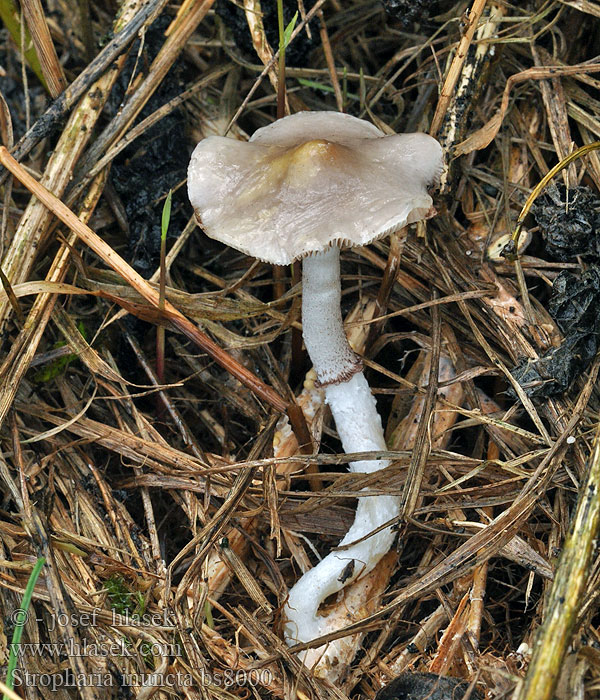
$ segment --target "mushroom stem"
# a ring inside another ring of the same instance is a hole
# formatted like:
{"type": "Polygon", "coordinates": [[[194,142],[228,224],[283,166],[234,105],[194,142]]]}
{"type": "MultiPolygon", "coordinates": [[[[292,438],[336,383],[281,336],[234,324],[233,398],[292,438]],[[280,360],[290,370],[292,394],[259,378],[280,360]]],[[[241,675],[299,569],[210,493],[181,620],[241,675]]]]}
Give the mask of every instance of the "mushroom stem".
{"type": "MultiPolygon", "coordinates": [[[[363,363],[350,347],[344,331],[341,312],[341,287],[339,257],[339,248],[333,246],[324,252],[307,257],[303,261],[302,319],[304,340],[319,381],[324,386],[327,402],[330,407],[345,452],[386,451],[381,419],[377,411],[376,403],[361,368],[363,363]]],[[[356,472],[372,472],[387,466],[388,462],[371,460],[351,463],[350,470],[356,472]]]]}
{"type": "MultiPolygon", "coordinates": [[[[305,343],[320,382],[324,385],[326,400],[331,410],[345,452],[382,451],[386,449],[381,419],[377,411],[376,403],[361,369],[360,360],[351,349],[343,329],[340,306],[341,291],[338,248],[334,247],[324,252],[305,258],[303,262],[303,332],[305,343]]],[[[285,610],[285,637],[289,644],[310,641],[333,630],[325,628],[324,619],[318,616],[318,608],[327,596],[339,591],[360,576],[370,572],[391,547],[395,536],[390,527],[368,536],[372,532],[399,514],[398,498],[390,496],[369,496],[358,499],[355,521],[340,543],[344,550],[331,552],[316,566],[304,574],[290,591],[285,610]]],[[[390,463],[386,460],[363,460],[350,463],[350,471],[369,473],[384,468],[390,463]]],[[[311,666],[322,653],[323,649],[307,652],[302,659],[311,666]]]]}
{"type": "Polygon", "coordinates": [[[302,320],[304,341],[319,381],[323,385],[335,384],[350,379],[362,366],[361,360],[350,347],[344,331],[341,312],[341,286],[339,257],[340,253],[338,246],[333,246],[322,252],[303,258],[302,292],[302,320]]]}

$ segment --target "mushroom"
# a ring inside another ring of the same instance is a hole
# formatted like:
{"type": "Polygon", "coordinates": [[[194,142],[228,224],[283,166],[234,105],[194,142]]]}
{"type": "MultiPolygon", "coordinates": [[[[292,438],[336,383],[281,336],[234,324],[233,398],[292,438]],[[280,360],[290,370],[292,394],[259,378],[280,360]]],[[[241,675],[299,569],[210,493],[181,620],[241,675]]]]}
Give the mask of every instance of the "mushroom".
{"type": "MultiPolygon", "coordinates": [[[[438,181],[443,166],[441,145],[433,138],[422,133],[387,135],[369,122],[336,112],[300,112],[257,130],[248,143],[211,135],[199,143],[193,153],[188,172],[188,192],[199,224],[209,236],[251,256],[274,264],[285,265],[302,258],[303,264],[302,324],[304,341],[333,416],[345,453],[386,451],[381,419],[363,372],[361,360],[348,345],[341,317],[340,247],[365,245],[430,215],[433,203],[427,189],[438,181]]],[[[337,549],[301,577],[290,591],[285,610],[284,634],[288,644],[311,641],[331,630],[323,629],[318,609],[324,599],[373,569],[393,543],[394,533],[388,523],[399,515],[398,498],[382,495],[359,497],[355,521],[337,549]]],[[[367,459],[349,463],[351,472],[369,473],[388,466],[388,460],[367,459]]]]}

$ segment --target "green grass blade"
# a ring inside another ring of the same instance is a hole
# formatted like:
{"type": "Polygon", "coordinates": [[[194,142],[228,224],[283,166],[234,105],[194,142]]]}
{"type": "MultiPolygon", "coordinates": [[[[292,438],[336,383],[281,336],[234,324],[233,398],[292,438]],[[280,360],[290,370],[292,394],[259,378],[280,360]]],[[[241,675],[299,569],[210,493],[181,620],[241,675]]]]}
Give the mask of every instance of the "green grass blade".
{"type": "Polygon", "coordinates": [[[292,19],[285,29],[283,33],[283,43],[282,45],[280,36],[280,51],[286,49],[291,39],[291,36],[296,24],[298,16],[298,11],[296,11],[292,19]]]}
{"type": "Polygon", "coordinates": [[[161,241],[166,241],[166,238],[170,221],[171,212],[172,194],[172,190],[169,190],[163,207],[161,223],[161,241]]]}
{"type": "MultiPolygon", "coordinates": [[[[166,277],[166,240],[171,214],[172,190],[169,190],[162,211],[161,230],[160,265],[159,288],[159,309],[164,310],[166,277]]],[[[158,326],[156,340],[156,373],[160,383],[164,383],[165,345],[165,330],[163,326],[158,326]]]]}
{"type": "MultiPolygon", "coordinates": [[[[45,562],[45,558],[43,557],[37,559],[29,578],[27,585],[25,589],[20,608],[15,613],[15,627],[10,646],[6,680],[5,683],[8,688],[12,690],[14,683],[14,674],[18,659],[18,650],[21,640],[23,632],[23,628],[27,619],[28,611],[35,585],[45,562]]],[[[8,696],[3,693],[3,700],[9,700],[8,696]]]]}

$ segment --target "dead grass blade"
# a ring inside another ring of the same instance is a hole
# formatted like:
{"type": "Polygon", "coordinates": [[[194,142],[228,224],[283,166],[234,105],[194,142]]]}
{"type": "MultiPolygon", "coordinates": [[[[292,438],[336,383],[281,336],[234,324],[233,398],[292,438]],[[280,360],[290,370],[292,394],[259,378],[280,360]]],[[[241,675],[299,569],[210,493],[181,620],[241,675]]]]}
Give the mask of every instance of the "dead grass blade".
{"type": "Polygon", "coordinates": [[[542,80],[559,76],[587,74],[600,71],[600,65],[581,64],[570,66],[547,66],[543,68],[531,68],[513,75],[507,81],[502,97],[501,105],[497,113],[482,127],[473,133],[464,141],[456,146],[454,153],[455,157],[468,154],[475,150],[479,150],[488,146],[498,133],[509,107],[510,92],[515,85],[528,80],[542,80]]]}
{"type": "Polygon", "coordinates": [[[597,536],[600,528],[600,424],[596,431],[587,477],[580,487],[577,507],[567,536],[565,540],[544,614],[544,622],[538,631],[533,649],[533,654],[526,678],[517,694],[518,700],[550,700],[554,695],[564,658],[571,641],[579,611],[583,603],[597,536]]]}
{"type": "Polygon", "coordinates": [[[187,41],[211,8],[214,0],[203,0],[192,4],[189,11],[178,16],[170,31],[166,41],[142,80],[126,103],[118,112],[111,122],[96,139],[80,165],[80,172],[84,173],[91,169],[110,146],[124,135],[125,131],[132,125],[135,119],[159,85],[179,55],[183,50],[187,41]]]}
{"type": "Polygon", "coordinates": [[[466,16],[467,26],[462,36],[459,44],[456,50],[456,54],[446,76],[431,123],[430,130],[431,135],[436,136],[448,111],[449,105],[465,61],[467,57],[469,47],[472,41],[485,7],[488,0],[474,0],[470,10],[466,10],[466,16]]]}
{"type": "Polygon", "coordinates": [[[412,455],[401,500],[401,519],[407,519],[411,517],[415,509],[421,485],[424,478],[424,468],[432,444],[429,434],[430,425],[438,391],[438,374],[440,363],[441,339],[441,325],[438,310],[435,305],[432,309],[432,350],[425,404],[419,420],[418,428],[412,448],[412,455]]]}
{"type": "Polygon", "coordinates": [[[23,0],[22,5],[23,14],[27,23],[40,63],[41,69],[51,96],[54,100],[67,86],[67,81],[61,64],[59,60],[53,43],[40,0],[23,0]]]}
{"type": "MultiPolygon", "coordinates": [[[[16,162],[4,147],[0,147],[0,162],[8,169],[53,213],[57,216],[108,265],[117,272],[157,309],[159,304],[159,293],[152,287],[120,256],[96,234],[76,217],[62,202],[43,187],[16,162]]],[[[232,358],[200,331],[170,303],[165,302],[165,313],[170,322],[230,372],[279,411],[286,411],[287,405],[284,400],[245,368],[232,358]]]]}
{"type": "Polygon", "coordinates": [[[128,44],[132,42],[142,27],[152,22],[166,4],[168,0],[152,0],[137,11],[130,20],[126,23],[88,66],[53,103],[11,150],[16,159],[20,160],[31,151],[37,143],[54,129],[56,125],[75,104],[84,93],[106,70],[122,53],[128,44]]]}

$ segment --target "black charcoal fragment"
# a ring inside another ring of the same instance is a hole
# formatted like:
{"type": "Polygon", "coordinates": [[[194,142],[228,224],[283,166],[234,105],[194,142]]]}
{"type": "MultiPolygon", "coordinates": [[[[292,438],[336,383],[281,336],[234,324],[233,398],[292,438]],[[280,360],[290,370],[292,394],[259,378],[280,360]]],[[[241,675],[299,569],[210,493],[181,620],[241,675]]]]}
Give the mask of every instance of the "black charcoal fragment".
{"type": "Polygon", "coordinates": [[[582,186],[566,189],[565,185],[551,185],[540,195],[531,208],[531,212],[541,230],[549,255],[561,261],[569,261],[578,256],[592,256],[597,257],[600,253],[600,197],[588,187],[582,186]]]}
{"type": "MultiPolygon", "coordinates": [[[[584,332],[575,332],[565,339],[559,348],[554,348],[546,353],[537,360],[525,360],[512,370],[512,374],[530,398],[549,398],[559,395],[567,390],[575,379],[585,371],[596,353],[598,344],[598,339],[596,333],[584,332]]],[[[511,388],[509,393],[514,397],[514,393],[511,388]]]]}

